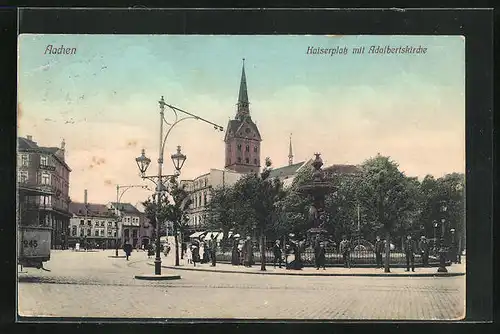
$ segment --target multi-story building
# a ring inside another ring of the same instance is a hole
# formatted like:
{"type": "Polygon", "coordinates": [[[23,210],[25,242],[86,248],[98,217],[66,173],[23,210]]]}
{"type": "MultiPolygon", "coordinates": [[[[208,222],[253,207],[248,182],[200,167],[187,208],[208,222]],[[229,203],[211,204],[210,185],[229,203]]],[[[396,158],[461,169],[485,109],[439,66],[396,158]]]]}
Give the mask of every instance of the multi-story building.
{"type": "Polygon", "coordinates": [[[18,218],[23,225],[38,225],[52,227],[52,238],[51,242],[52,248],[65,248],[67,244],[69,221],[72,215],[69,210],[70,199],[69,194],[69,177],[71,170],[65,161],[65,143],[63,139],[60,147],[43,147],[38,145],[30,135],[25,138],[18,137],[17,173],[19,197],[18,218]]]}
{"type": "Polygon", "coordinates": [[[69,247],[74,247],[76,243],[82,243],[84,239],[88,243],[100,248],[115,248],[117,244],[121,248],[121,230],[114,211],[109,209],[106,204],[80,203],[74,202],[70,204],[70,210],[74,216],[70,220],[70,235],[68,239],[68,243],[69,247]]]}
{"type": "Polygon", "coordinates": [[[182,180],[181,184],[185,185],[185,188],[189,193],[191,197],[191,204],[187,211],[189,218],[188,225],[190,230],[195,231],[203,229],[204,225],[204,221],[208,208],[208,204],[210,200],[210,190],[222,187],[234,185],[244,174],[229,170],[211,169],[210,172],[200,176],[192,180],[182,180]]]}
{"type": "Polygon", "coordinates": [[[129,241],[133,246],[135,248],[142,246],[146,246],[151,242],[153,235],[153,227],[150,223],[145,214],[129,203],[122,203],[112,202],[107,206],[112,210],[119,210],[119,224],[121,224],[123,232],[121,236],[122,245],[125,241],[129,241]]]}

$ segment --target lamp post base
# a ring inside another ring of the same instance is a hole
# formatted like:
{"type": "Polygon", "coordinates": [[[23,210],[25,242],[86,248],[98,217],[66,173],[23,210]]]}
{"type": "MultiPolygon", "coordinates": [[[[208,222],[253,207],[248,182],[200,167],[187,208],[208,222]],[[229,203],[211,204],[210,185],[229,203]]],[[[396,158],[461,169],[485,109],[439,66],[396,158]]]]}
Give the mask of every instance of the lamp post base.
{"type": "Polygon", "coordinates": [[[439,273],[446,273],[449,271],[445,268],[447,267],[439,267],[437,271],[439,273]]]}
{"type": "Polygon", "coordinates": [[[157,258],[156,258],[154,262],[155,270],[155,275],[161,275],[161,259],[157,258]]]}

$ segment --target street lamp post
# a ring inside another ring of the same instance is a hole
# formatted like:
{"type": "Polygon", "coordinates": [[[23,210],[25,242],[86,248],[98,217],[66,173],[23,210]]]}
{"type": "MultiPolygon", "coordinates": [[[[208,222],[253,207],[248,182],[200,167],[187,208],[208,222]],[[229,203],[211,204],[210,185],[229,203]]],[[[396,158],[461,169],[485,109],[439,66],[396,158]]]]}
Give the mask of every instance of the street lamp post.
{"type": "Polygon", "coordinates": [[[163,184],[164,178],[174,177],[178,177],[185,161],[188,157],[181,153],[181,146],[177,146],[177,152],[171,155],[175,170],[175,174],[171,175],[163,175],[163,158],[166,141],[173,127],[182,121],[188,119],[195,119],[204,122],[213,126],[215,130],[223,131],[223,127],[181,109],[165,103],[163,96],[159,102],[160,108],[160,126],[159,145],[158,174],[155,176],[144,176],[151,160],[145,156],[145,151],[143,148],[140,156],[135,159],[143,179],[148,179],[156,184],[156,199],[157,203],[156,210],[156,255],[154,263],[155,265],[155,275],[161,275],[160,226],[160,222],[159,218],[161,210],[161,206],[162,192],[167,192],[166,188],[163,184]],[[164,116],[165,110],[165,106],[169,107],[173,111],[175,118],[173,123],[167,122],[164,116]],[[165,136],[163,132],[164,128],[164,123],[169,126],[165,136]],[[178,112],[183,114],[180,118],[178,112]]]}
{"type": "Polygon", "coordinates": [[[444,236],[445,238],[445,230],[446,220],[444,217],[446,213],[447,209],[446,202],[442,201],[440,210],[443,218],[441,220],[441,234],[439,252],[440,262],[439,267],[437,271],[438,272],[446,273],[447,272],[446,263],[446,250],[444,236]]]}
{"type": "Polygon", "coordinates": [[[433,222],[434,239],[433,237],[434,246],[433,244],[434,253],[435,252],[437,252],[437,233],[438,223],[435,219],[433,222]]]}
{"type": "Polygon", "coordinates": [[[121,215],[120,212],[119,205],[122,197],[125,193],[128,190],[132,188],[137,188],[148,189],[148,187],[144,185],[117,185],[116,188],[116,201],[115,214],[117,218],[115,229],[116,230],[115,243],[115,257],[118,257],[119,233],[119,228],[118,219],[119,221],[121,215]],[[123,191],[120,195],[120,189],[123,189],[123,191]]]}

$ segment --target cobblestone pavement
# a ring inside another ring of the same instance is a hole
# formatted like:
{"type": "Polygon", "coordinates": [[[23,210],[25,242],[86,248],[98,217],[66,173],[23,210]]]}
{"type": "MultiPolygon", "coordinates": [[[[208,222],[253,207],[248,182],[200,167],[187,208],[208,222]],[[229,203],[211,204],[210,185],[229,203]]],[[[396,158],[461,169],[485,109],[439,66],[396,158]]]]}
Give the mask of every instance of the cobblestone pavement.
{"type": "MultiPolygon", "coordinates": [[[[144,252],[134,252],[129,262],[122,258],[109,258],[115,252],[108,250],[95,252],[53,251],[51,260],[45,266],[51,272],[28,268],[19,273],[18,298],[19,315],[25,316],[152,318],[227,318],[250,319],[376,319],[431,320],[460,319],[465,316],[465,276],[449,277],[343,277],[255,275],[191,271],[178,271],[163,269],[163,273],[180,273],[183,279],[174,281],[143,281],[134,279],[134,274],[153,273],[153,267],[147,264],[151,261],[144,252]]],[[[171,263],[171,253],[164,263],[171,263]]]]}

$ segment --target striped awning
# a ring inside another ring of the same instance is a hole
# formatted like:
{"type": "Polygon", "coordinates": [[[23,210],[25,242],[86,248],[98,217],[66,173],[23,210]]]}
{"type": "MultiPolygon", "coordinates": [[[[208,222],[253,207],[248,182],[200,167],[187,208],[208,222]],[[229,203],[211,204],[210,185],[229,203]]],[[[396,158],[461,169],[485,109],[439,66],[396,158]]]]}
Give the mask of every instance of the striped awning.
{"type": "Polygon", "coordinates": [[[206,233],[208,232],[195,232],[188,237],[193,238],[198,238],[205,234],[206,233]]]}

